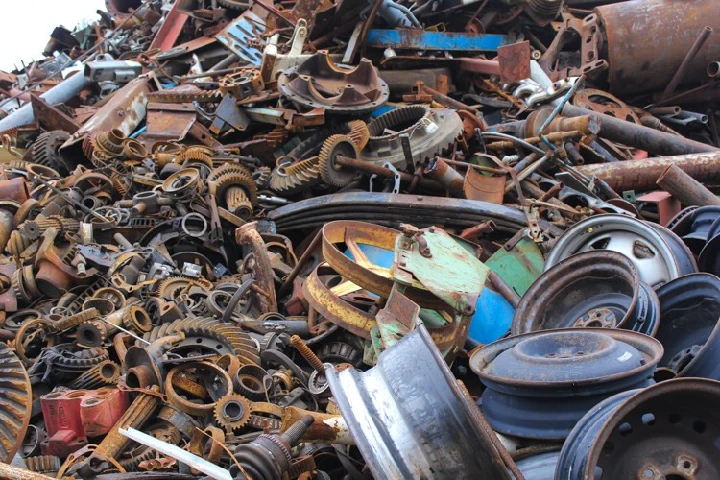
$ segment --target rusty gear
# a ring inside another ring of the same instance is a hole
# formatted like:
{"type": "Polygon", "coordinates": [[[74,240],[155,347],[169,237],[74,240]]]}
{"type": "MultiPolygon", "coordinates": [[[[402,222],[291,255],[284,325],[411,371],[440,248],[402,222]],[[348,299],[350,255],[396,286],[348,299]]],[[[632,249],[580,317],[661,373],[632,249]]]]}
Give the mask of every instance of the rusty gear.
{"type": "Polygon", "coordinates": [[[233,324],[223,323],[215,318],[188,318],[165,324],[159,326],[143,336],[146,341],[152,342],[157,339],[166,336],[182,333],[186,336],[185,340],[175,345],[174,350],[184,350],[199,349],[213,352],[217,354],[234,353],[243,364],[259,364],[259,358],[258,347],[248,334],[239,327],[233,324]]]}
{"type": "Polygon", "coordinates": [[[32,391],[28,374],[20,360],[6,344],[0,342],[0,424],[3,433],[0,437],[0,462],[9,463],[21,445],[30,421],[32,406],[32,391]]]}
{"type": "Polygon", "coordinates": [[[152,102],[175,104],[190,103],[194,101],[201,103],[210,103],[219,102],[222,98],[222,92],[219,90],[204,90],[194,85],[188,84],[182,84],[182,85],[168,89],[150,93],[147,99],[152,102]]]}
{"type": "Polygon", "coordinates": [[[27,469],[33,472],[50,474],[57,473],[61,465],[61,461],[59,457],[51,455],[37,455],[39,456],[28,457],[24,459],[27,469]]]}
{"type": "Polygon", "coordinates": [[[214,417],[218,424],[229,432],[240,429],[245,426],[250,418],[252,410],[250,401],[241,395],[234,394],[230,394],[219,399],[216,403],[214,411],[214,417]]]}
{"type": "Polygon", "coordinates": [[[358,150],[362,150],[367,144],[370,138],[370,133],[369,129],[367,125],[364,121],[360,120],[355,120],[348,122],[347,127],[349,131],[348,131],[347,135],[352,139],[353,143],[357,146],[358,150]]]}
{"type": "Polygon", "coordinates": [[[95,389],[110,385],[116,384],[121,374],[120,365],[110,360],[104,360],[91,368],[82,374],[70,384],[70,388],[79,390],[88,389],[95,389]]]}
{"type": "Polygon", "coordinates": [[[158,296],[170,300],[174,300],[182,292],[192,287],[198,287],[206,291],[212,288],[212,284],[206,280],[201,278],[196,279],[194,278],[178,276],[173,276],[159,281],[156,286],[155,293],[158,296]]]}
{"type": "Polygon", "coordinates": [[[291,194],[308,189],[317,184],[321,181],[319,158],[318,156],[314,156],[295,162],[289,157],[281,157],[278,161],[277,167],[273,170],[270,182],[270,188],[278,193],[291,194]]]}
{"type": "Polygon", "coordinates": [[[230,74],[222,78],[219,83],[219,90],[225,94],[229,93],[237,99],[241,100],[261,92],[265,86],[259,70],[255,69],[245,69],[238,72],[230,74]]]}
{"type": "Polygon", "coordinates": [[[355,159],[359,156],[359,151],[358,147],[349,135],[336,134],[331,136],[324,142],[319,155],[319,167],[322,178],[327,184],[339,188],[341,188],[347,185],[355,178],[356,174],[354,170],[344,167],[335,162],[336,156],[341,155],[355,159]]]}
{"type": "Polygon", "coordinates": [[[67,166],[58,152],[59,148],[70,138],[69,134],[63,131],[44,132],[38,136],[31,150],[32,162],[49,167],[61,173],[68,173],[67,166]]]}

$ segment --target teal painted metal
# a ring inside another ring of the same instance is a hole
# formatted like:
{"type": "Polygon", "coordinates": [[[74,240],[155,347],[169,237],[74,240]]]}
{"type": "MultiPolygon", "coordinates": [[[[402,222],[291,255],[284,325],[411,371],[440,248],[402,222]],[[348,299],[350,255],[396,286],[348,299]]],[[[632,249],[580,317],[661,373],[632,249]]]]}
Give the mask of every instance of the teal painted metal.
{"type": "Polygon", "coordinates": [[[394,272],[395,282],[404,285],[412,285],[418,283],[456,310],[463,316],[472,316],[475,312],[476,304],[490,273],[490,269],[481,262],[443,230],[431,227],[427,229],[420,230],[413,227],[403,226],[403,234],[397,237],[395,249],[395,268],[394,272]]]}
{"type": "Polygon", "coordinates": [[[510,251],[503,248],[494,254],[485,264],[512,288],[521,298],[533,282],[542,274],[544,263],[544,259],[536,243],[526,237],[522,237],[510,251]]]}
{"type": "Polygon", "coordinates": [[[492,52],[497,51],[498,47],[514,43],[516,39],[512,36],[491,34],[479,34],[444,32],[431,32],[413,29],[373,29],[368,32],[367,45],[371,47],[417,50],[485,52],[492,52]]]}

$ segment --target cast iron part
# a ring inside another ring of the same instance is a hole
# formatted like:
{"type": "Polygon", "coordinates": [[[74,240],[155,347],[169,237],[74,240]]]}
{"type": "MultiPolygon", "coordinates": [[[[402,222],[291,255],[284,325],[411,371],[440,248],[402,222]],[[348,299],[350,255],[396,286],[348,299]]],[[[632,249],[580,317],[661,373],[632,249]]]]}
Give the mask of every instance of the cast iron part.
{"type": "Polygon", "coordinates": [[[660,302],[661,316],[660,325],[656,337],[662,344],[665,352],[658,365],[664,370],[668,370],[678,376],[720,379],[720,356],[718,352],[720,345],[720,278],[709,274],[699,273],[681,277],[662,286],[657,291],[660,302]]]}
{"type": "Polygon", "coordinates": [[[516,308],[511,331],[512,335],[556,328],[581,327],[620,327],[642,325],[648,314],[656,314],[659,309],[656,296],[648,294],[647,290],[642,289],[637,269],[632,261],[625,255],[611,251],[595,251],[574,254],[543,273],[532,285],[522,298],[516,308]],[[640,301],[646,309],[637,308],[640,301]]]}
{"type": "Polygon", "coordinates": [[[547,256],[544,270],[548,270],[562,260],[576,253],[594,250],[610,250],[625,254],[636,264],[641,280],[654,288],[680,276],[697,272],[697,267],[691,253],[678,237],[667,229],[622,215],[614,214],[594,215],[566,230],[547,256]]]}
{"type": "Polygon", "coordinates": [[[578,480],[591,478],[600,480],[625,478],[648,479],[711,479],[720,478],[719,446],[716,440],[720,434],[720,417],[715,406],[720,400],[720,382],[694,378],[684,378],[663,382],[645,389],[620,393],[603,401],[578,422],[568,437],[562,449],[555,474],[555,480],[578,480]]]}
{"type": "Polygon", "coordinates": [[[422,323],[418,323],[415,329],[396,344],[379,355],[376,366],[364,373],[350,368],[339,372],[334,369],[327,369],[326,374],[334,397],[362,454],[375,478],[419,478],[452,479],[465,478],[508,479],[519,476],[511,460],[478,410],[450,372],[422,323]]]}
{"type": "Polygon", "coordinates": [[[419,165],[449,150],[463,129],[462,119],[454,110],[445,108],[436,109],[417,105],[395,109],[376,118],[368,124],[371,136],[369,141],[360,153],[360,159],[377,164],[384,164],[388,162],[403,170],[419,165]],[[412,163],[408,162],[408,157],[403,150],[402,139],[403,134],[408,136],[412,163]]]}
{"type": "Polygon", "coordinates": [[[537,332],[506,338],[472,352],[469,367],[479,376],[482,383],[487,387],[481,398],[482,410],[495,431],[515,437],[549,440],[563,440],[578,420],[598,402],[620,391],[646,386],[652,383],[652,375],[663,351],[660,342],[643,334],[624,330],[597,328],[572,328],[537,332]]]}
{"type": "Polygon", "coordinates": [[[384,104],[390,95],[389,87],[378,75],[377,70],[369,59],[362,59],[357,67],[347,68],[334,64],[326,51],[320,51],[296,67],[289,68],[278,78],[277,85],[281,93],[293,102],[310,109],[323,108],[328,112],[351,114],[364,114],[384,104]]]}

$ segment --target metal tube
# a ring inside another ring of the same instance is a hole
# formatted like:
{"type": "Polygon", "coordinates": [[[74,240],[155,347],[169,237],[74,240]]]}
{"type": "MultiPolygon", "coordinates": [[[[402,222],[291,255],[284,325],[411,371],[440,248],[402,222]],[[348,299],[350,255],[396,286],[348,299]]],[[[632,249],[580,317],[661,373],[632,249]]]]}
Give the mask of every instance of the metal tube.
{"type": "MultiPolygon", "coordinates": [[[[67,102],[73,98],[90,83],[80,71],[40,96],[48,105],[52,106],[67,102]]],[[[31,104],[26,104],[0,121],[0,132],[25,125],[33,123],[35,119],[33,107],[31,104]]]]}
{"type": "Polygon", "coordinates": [[[718,148],[682,137],[656,130],[584,108],[566,104],[563,110],[563,116],[574,117],[585,115],[594,115],[600,122],[599,136],[611,141],[616,142],[632,147],[644,150],[654,155],[679,155],[720,151],[718,148]]]}
{"type": "Polygon", "coordinates": [[[699,206],[712,205],[720,205],[720,199],[703,185],[684,172],[681,168],[674,164],[670,164],[665,170],[657,181],[657,184],[676,198],[684,205],[695,205],[699,206]]]}
{"type": "Polygon", "coordinates": [[[671,96],[675,91],[677,87],[684,78],[692,61],[697,55],[709,37],[713,32],[712,28],[705,26],[700,33],[691,47],[688,51],[681,64],[664,90],[661,96],[661,99],[665,99],[671,96]]]}
{"type": "Polygon", "coordinates": [[[593,176],[608,183],[613,190],[620,192],[631,189],[642,190],[655,188],[657,180],[663,173],[668,166],[675,164],[691,177],[703,183],[714,182],[720,182],[720,152],[714,152],[673,156],[658,157],[601,164],[586,165],[575,168],[588,177],[593,176]]]}

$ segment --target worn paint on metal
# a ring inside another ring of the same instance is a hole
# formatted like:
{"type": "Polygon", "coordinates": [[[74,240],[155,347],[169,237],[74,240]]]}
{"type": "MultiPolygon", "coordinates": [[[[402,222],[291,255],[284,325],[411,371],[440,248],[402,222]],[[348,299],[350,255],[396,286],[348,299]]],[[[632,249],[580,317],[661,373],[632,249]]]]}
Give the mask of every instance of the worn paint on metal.
{"type": "Polygon", "coordinates": [[[543,257],[536,243],[524,236],[511,250],[501,249],[491,256],[486,265],[512,288],[520,296],[524,295],[534,281],[542,274],[544,262],[543,257]]]}
{"type": "Polygon", "coordinates": [[[481,35],[466,33],[440,32],[430,32],[421,30],[405,29],[373,29],[368,32],[367,45],[372,47],[426,50],[471,51],[496,51],[501,46],[510,44],[514,40],[512,36],[485,34],[481,35]]]}

